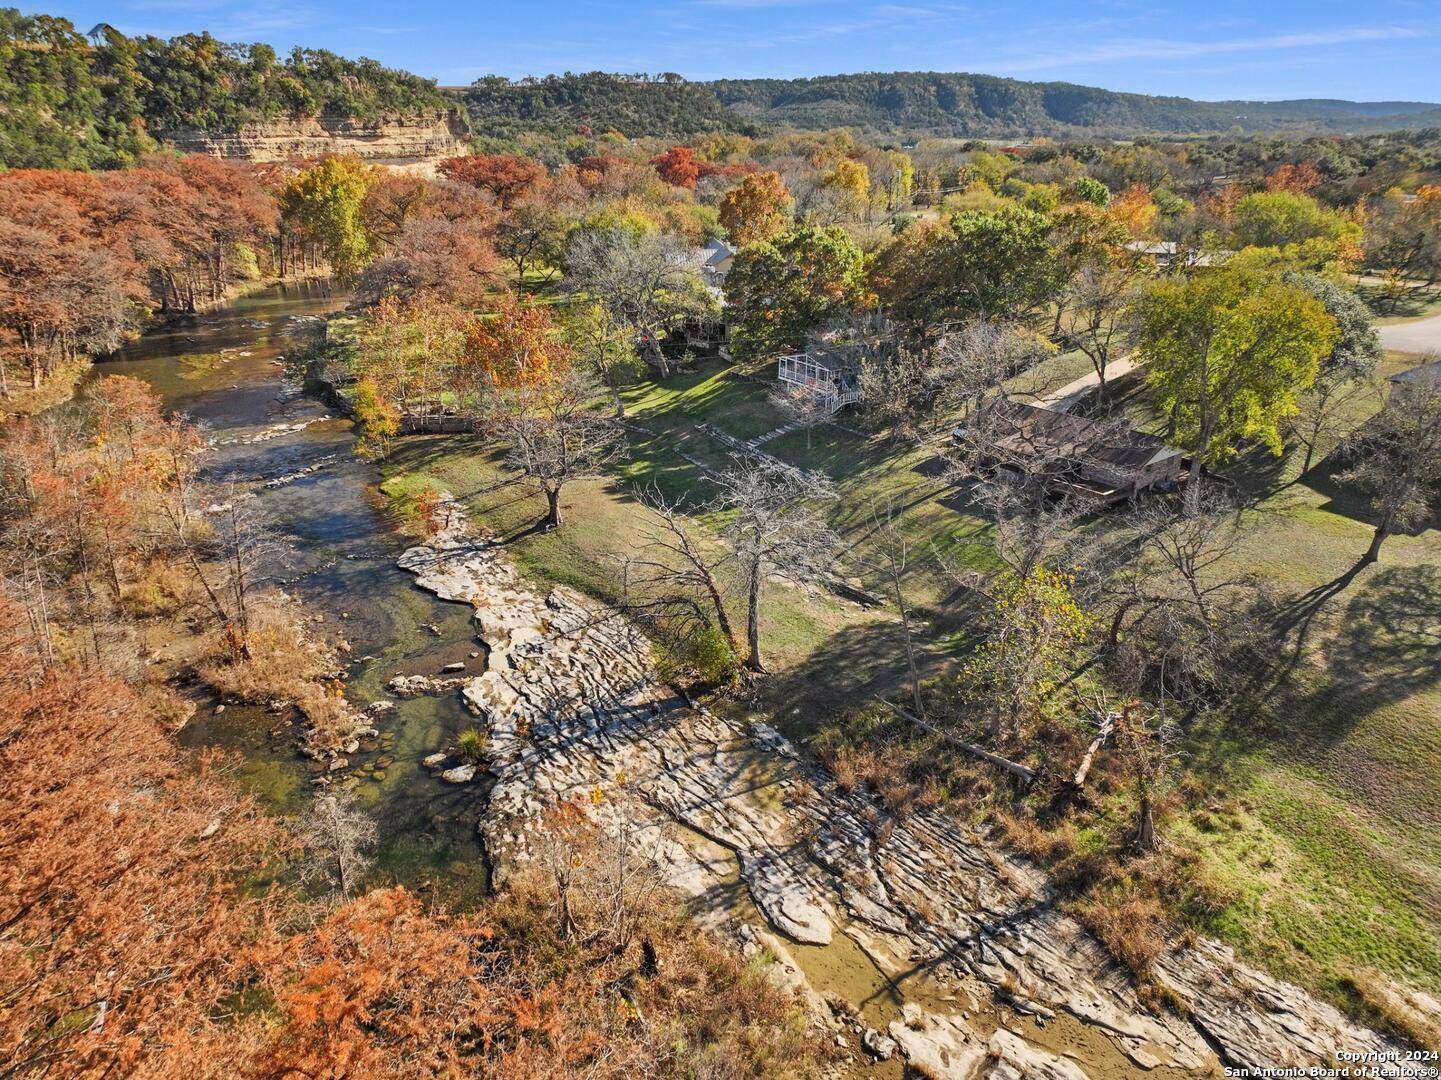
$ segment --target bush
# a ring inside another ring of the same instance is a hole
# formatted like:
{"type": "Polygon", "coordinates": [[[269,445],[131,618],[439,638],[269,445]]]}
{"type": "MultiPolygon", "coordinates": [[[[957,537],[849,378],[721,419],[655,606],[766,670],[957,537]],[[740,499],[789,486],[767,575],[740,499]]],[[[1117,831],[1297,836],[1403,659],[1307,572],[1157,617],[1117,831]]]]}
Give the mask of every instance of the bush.
{"type": "Polygon", "coordinates": [[[683,636],[678,635],[662,643],[657,660],[657,673],[663,682],[682,682],[691,679],[708,686],[722,686],[732,682],[740,670],[740,662],[726,637],[718,628],[709,625],[698,632],[683,636]]]}

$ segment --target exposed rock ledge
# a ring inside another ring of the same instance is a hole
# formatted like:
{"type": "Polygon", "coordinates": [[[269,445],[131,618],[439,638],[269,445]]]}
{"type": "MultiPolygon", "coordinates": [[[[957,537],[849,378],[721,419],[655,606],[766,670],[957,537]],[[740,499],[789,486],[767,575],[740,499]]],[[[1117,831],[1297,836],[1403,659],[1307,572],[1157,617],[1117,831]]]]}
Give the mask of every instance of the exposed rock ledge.
{"type": "MultiPolygon", "coordinates": [[[[968,1012],[950,1015],[909,1003],[889,1031],[909,1060],[938,1077],[1052,1076],[1070,1079],[1156,1069],[1177,1076],[1214,1072],[1219,1064],[1259,1067],[1334,1065],[1336,1051],[1392,1051],[1397,1047],[1294,986],[1268,978],[1216,942],[1203,940],[1160,961],[1158,975],[1184,1009],[1155,1016],[1140,1004],[1128,977],[1075,921],[1059,911],[1044,875],[973,836],[962,823],[930,812],[893,820],[860,793],[845,792],[765,723],[732,721],[685,705],[653,680],[649,645],[630,623],[561,588],[542,598],[523,581],[492,542],[471,535],[459,505],[445,497],[446,526],[429,545],[408,549],[399,561],[427,591],[473,606],[478,634],[490,648],[487,671],[466,683],[462,694],[489,727],[495,787],[481,825],[498,882],[532,854],[531,839],[552,801],[601,788],[609,794],[592,811],[601,825],[623,813],[642,827],[649,852],[671,883],[697,897],[724,885],[697,834],[732,851],[753,902],[776,929],[798,942],[825,943],[841,932],[856,942],[903,995],[919,977],[933,979],[973,999],[995,1000],[997,988],[1023,1012],[1074,1032],[1061,1058],[1041,1044],[1055,1039],[998,1027],[978,1031],[968,1012]]],[[[800,986],[814,1005],[817,988],[800,986]]]]}
{"type": "Polygon", "coordinates": [[[302,118],[249,125],[236,132],[216,132],[194,129],[159,132],[160,137],[182,152],[202,153],[224,158],[241,158],[259,162],[285,161],[292,158],[351,153],[382,164],[412,165],[435,161],[463,153],[467,131],[463,120],[454,111],[375,121],[362,121],[339,117],[302,118]]]}

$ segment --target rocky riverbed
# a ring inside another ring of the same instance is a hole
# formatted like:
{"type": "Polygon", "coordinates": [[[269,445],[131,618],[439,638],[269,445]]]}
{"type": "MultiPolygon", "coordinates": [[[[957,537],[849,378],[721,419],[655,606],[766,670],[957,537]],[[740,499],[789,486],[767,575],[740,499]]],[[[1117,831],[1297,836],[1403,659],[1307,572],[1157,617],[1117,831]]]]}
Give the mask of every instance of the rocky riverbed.
{"type": "Polygon", "coordinates": [[[1264,1067],[1335,1065],[1337,1051],[1385,1053],[1399,1048],[1296,987],[1266,977],[1214,941],[1200,940],[1162,959],[1156,972],[1177,1006],[1157,1015],[1142,1005],[1128,976],[1076,922],[1062,912],[1044,876],[949,817],[922,812],[895,819],[862,792],[844,790],[765,722],[724,718],[685,702],[655,680],[648,642],[630,622],[565,588],[540,593],[519,576],[497,544],[472,530],[459,503],[445,497],[443,527],[428,544],[407,550],[398,563],[434,596],[471,605],[475,633],[487,649],[484,672],[462,680],[460,692],[489,735],[492,787],[479,823],[496,885],[537,854],[544,815],[556,801],[582,795],[598,826],[636,831],[667,882],[690,897],[699,917],[749,952],[766,945],[781,960],[775,970],[792,981],[858,1068],[868,1061],[902,1061],[929,1076],[1095,1078],[1148,1073],[1159,1076],[1219,1075],[1222,1065],[1264,1067]],[[844,963],[823,963],[827,950],[848,949],[844,963]],[[869,963],[870,981],[853,977],[869,963]]]}

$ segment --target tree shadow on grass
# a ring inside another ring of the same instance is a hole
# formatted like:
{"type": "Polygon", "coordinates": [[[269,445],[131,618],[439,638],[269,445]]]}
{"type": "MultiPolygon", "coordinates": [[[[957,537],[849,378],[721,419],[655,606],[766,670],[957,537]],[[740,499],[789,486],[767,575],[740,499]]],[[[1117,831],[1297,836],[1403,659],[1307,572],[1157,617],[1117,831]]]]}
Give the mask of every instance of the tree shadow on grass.
{"type": "Polygon", "coordinates": [[[1263,674],[1264,689],[1247,712],[1246,729],[1238,733],[1294,752],[1308,746],[1329,746],[1345,738],[1368,715],[1441,684],[1441,567],[1423,565],[1382,569],[1364,578],[1341,610],[1333,612],[1337,623],[1318,656],[1325,664],[1315,677],[1296,672],[1307,647],[1303,637],[1318,614],[1354,585],[1363,566],[1354,567],[1340,577],[1306,594],[1282,610],[1276,628],[1293,639],[1286,657],[1263,674]]]}
{"type": "MultiPolygon", "coordinates": [[[[903,634],[899,621],[872,621],[846,626],[831,635],[805,659],[789,669],[767,676],[758,688],[757,707],[770,713],[783,732],[793,739],[808,740],[850,711],[868,706],[878,698],[909,693],[903,634]]],[[[917,653],[918,666],[923,680],[935,674],[949,661],[946,656],[932,649],[917,653]]]]}

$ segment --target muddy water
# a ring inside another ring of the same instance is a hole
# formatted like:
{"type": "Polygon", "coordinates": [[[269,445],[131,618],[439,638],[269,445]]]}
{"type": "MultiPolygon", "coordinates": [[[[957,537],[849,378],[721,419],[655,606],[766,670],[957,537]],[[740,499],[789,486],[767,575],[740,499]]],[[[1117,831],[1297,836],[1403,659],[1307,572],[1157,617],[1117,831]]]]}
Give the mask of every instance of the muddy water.
{"type": "MultiPolygon", "coordinates": [[[[264,573],[352,644],[347,693],[359,707],[385,697],[384,683],[397,672],[435,675],[445,663],[462,660],[475,665],[468,607],[440,601],[418,589],[394,564],[405,543],[374,494],[374,469],[353,455],[351,426],[286,382],[282,358],[319,330],[320,317],[344,303],[321,284],[278,286],[239,301],[223,311],[187,319],[151,332],[97,367],[96,378],[120,373],[144,379],[160,393],[168,409],[189,415],[214,445],[206,478],[254,497],[265,521],[282,540],[264,573]]],[[[471,723],[455,694],[397,702],[397,710],[379,718],[381,745],[352,758],[356,795],[380,823],[377,875],[415,885],[443,879],[482,885],[483,861],[475,830],[477,789],[434,780],[418,763],[471,723]]],[[[294,752],[295,734],[264,709],[233,706],[216,715],[208,701],[181,736],[187,743],[219,745],[242,752],[241,780],[277,811],[294,812],[304,805],[313,787],[314,767],[294,752]]]]}

